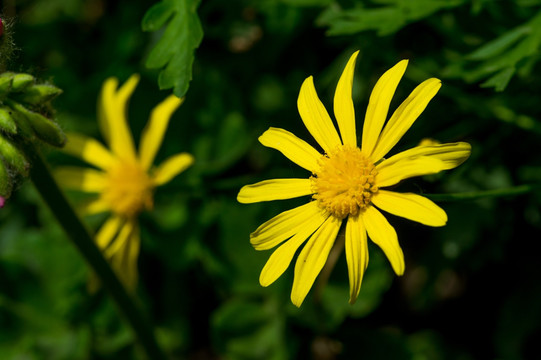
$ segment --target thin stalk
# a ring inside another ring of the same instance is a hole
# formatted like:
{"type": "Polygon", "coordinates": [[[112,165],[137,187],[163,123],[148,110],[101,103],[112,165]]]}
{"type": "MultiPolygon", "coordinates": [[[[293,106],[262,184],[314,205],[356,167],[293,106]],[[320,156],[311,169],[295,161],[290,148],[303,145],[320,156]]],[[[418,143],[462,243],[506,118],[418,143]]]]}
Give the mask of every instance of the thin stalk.
{"type": "Polygon", "coordinates": [[[165,355],[158,345],[152,329],[147,320],[142,316],[143,312],[136,305],[123,286],[98,248],[82,222],[76,214],[55,181],[41,156],[32,143],[27,142],[21,145],[29,161],[32,165],[30,177],[34,185],[51,210],[63,229],[99,278],[102,285],[109,293],[136,335],[141,346],[149,359],[154,360],[166,359],[165,355]]]}
{"type": "Polygon", "coordinates": [[[423,194],[423,196],[435,201],[447,202],[460,201],[468,201],[489,198],[494,198],[521,195],[541,189],[541,184],[529,184],[527,185],[522,185],[514,187],[491,190],[481,191],[446,194],[423,194]]]}

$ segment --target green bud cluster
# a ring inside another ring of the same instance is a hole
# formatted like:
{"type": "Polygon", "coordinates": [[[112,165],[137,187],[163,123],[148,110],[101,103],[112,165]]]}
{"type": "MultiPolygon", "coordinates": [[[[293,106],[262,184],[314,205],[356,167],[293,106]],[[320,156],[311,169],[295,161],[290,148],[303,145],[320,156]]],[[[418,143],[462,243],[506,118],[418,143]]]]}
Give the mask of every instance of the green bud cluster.
{"type": "Polygon", "coordinates": [[[24,142],[32,142],[41,141],[53,146],[60,147],[64,145],[66,137],[56,122],[46,116],[51,112],[49,101],[62,92],[59,88],[48,84],[38,84],[32,75],[21,73],[5,72],[0,75],[0,198],[6,199],[10,196],[14,182],[19,177],[27,177],[30,165],[17,144],[24,142]]]}

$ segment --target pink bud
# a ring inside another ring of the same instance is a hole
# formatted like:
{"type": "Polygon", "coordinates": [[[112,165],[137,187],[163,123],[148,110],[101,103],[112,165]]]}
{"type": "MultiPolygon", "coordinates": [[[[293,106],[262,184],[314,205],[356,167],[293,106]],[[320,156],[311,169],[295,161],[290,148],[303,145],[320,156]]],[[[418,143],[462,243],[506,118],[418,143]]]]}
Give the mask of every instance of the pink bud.
{"type": "Polygon", "coordinates": [[[0,38],[3,34],[3,28],[4,26],[3,21],[0,17],[0,38]]]}
{"type": "Polygon", "coordinates": [[[5,203],[5,198],[4,198],[0,196],[0,208],[4,208],[3,207],[5,203]]]}

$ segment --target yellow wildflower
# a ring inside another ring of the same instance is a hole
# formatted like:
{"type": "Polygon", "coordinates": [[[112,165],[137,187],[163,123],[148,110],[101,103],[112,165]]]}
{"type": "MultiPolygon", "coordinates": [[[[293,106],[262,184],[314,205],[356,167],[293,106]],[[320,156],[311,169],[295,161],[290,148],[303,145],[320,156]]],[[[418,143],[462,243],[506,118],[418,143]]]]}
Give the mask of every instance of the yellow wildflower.
{"type": "Polygon", "coordinates": [[[469,157],[471,146],[463,142],[417,146],[388,158],[384,157],[412,125],[441,87],[440,79],[431,78],[421,83],[397,109],[385,125],[390,103],[397,86],[407,67],[407,60],[401,61],[379,79],[371,94],[363,127],[361,147],[357,146],[354,109],[351,94],[355,63],[358,51],[351,56],[338,82],[334,98],[334,111],[340,136],[325,108],[317,96],[312,77],[308,77],[302,85],[298,99],[298,109],[303,122],[323,150],[323,155],[307,143],[286,130],[271,127],[258,138],[263,145],[277,150],[298,165],[312,173],[308,179],[273,179],[245,186],[240,190],[237,200],[242,203],[250,203],[291,198],[310,195],[314,201],[277,215],[257,228],[250,236],[250,241],[256,250],[270,249],[284,242],[270,257],[260,275],[261,286],[269,286],[286,270],[298,248],[308,239],[296,261],[291,299],[296,306],[301,305],[326,261],[343,221],[345,221],[345,247],[350,286],[350,303],[354,303],[360,290],[363,275],[368,263],[367,236],[382,249],[397,275],[403,275],[405,268],[404,257],[394,229],[378,209],[430,226],[444,226],[448,217],[443,210],[427,198],[411,193],[399,193],[384,189],[410,177],[432,174],[458,166],[469,157]]]}
{"type": "Polygon", "coordinates": [[[165,184],[192,164],[194,159],[190,154],[182,153],[171,156],[160,165],[152,169],[153,160],[160,147],[172,113],[182,104],[183,100],[171,95],[153,109],[149,120],[142,134],[137,154],[133,138],[130,132],[126,118],[127,103],[139,81],[139,75],[132,75],[119,89],[117,78],[109,78],[103,84],[98,106],[98,115],[100,130],[108,145],[109,150],[96,140],[79,134],[68,134],[68,140],[64,151],[81,159],[96,168],[64,167],[56,170],[56,178],[62,187],[96,194],[96,198],[80,207],[84,215],[110,211],[111,215],[101,227],[95,237],[95,241],[127,288],[133,292],[137,283],[137,261],[140,245],[140,237],[137,219],[141,211],[153,209],[153,194],[155,187],[165,184]]]}

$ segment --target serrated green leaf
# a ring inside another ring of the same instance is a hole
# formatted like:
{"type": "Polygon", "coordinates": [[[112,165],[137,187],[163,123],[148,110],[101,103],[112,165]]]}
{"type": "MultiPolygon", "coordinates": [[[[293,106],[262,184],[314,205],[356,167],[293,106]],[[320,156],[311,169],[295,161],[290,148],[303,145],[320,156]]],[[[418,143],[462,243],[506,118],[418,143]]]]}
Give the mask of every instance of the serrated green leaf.
{"type": "Polygon", "coordinates": [[[142,31],[156,31],[163,27],[172,14],[173,14],[174,10],[168,3],[164,2],[160,2],[151,7],[144,16],[142,22],[142,31]]]}
{"type": "Polygon", "coordinates": [[[160,89],[174,88],[174,94],[182,98],[187,92],[192,76],[192,67],[194,59],[194,52],[201,42],[203,35],[203,31],[196,10],[200,0],[164,0],[149,9],[143,18],[142,25],[143,31],[157,31],[167,23],[166,28],[160,39],[150,53],[146,62],[147,67],[153,69],[163,68],[159,75],[158,82],[160,89]]]}

